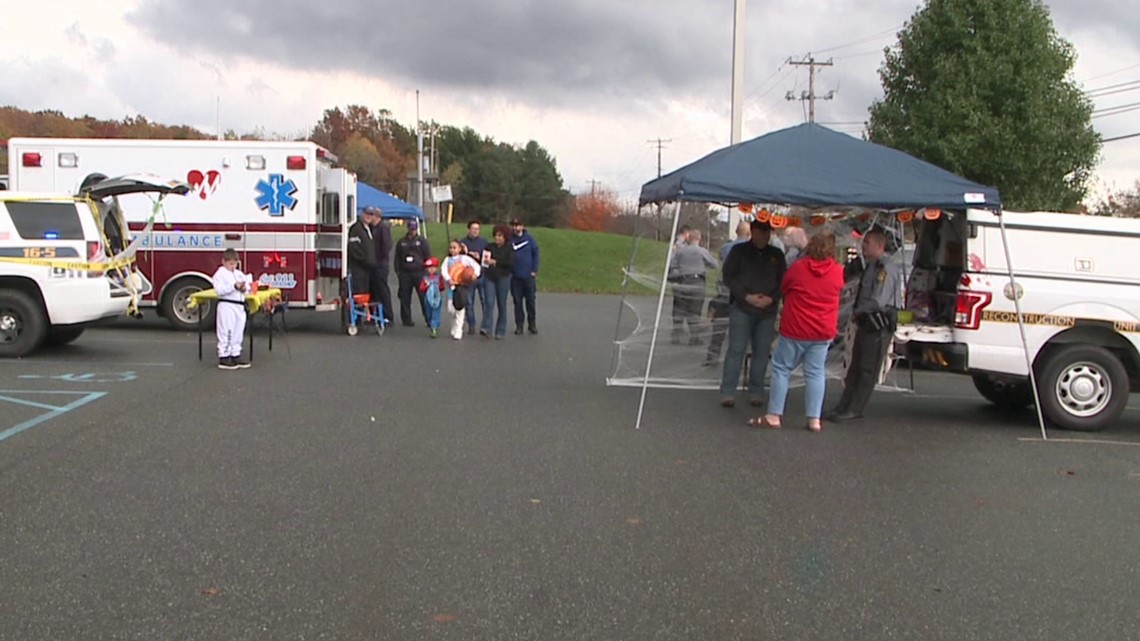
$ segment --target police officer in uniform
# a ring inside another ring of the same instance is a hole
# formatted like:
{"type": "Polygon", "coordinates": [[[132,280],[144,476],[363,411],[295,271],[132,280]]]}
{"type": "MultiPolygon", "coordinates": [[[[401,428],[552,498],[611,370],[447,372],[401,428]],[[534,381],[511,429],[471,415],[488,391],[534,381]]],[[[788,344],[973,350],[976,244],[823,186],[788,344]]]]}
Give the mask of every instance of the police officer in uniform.
{"type": "Polygon", "coordinates": [[[888,237],[882,229],[872,228],[863,236],[862,245],[865,266],[861,275],[852,313],[852,322],[856,323],[851,360],[846,374],[843,393],[837,406],[825,415],[824,419],[840,422],[860,419],[878,380],[886,350],[897,324],[900,292],[900,276],[897,266],[887,261],[888,237]]]}
{"type": "Polygon", "coordinates": [[[372,211],[365,209],[354,224],[349,228],[347,241],[348,269],[351,280],[351,289],[353,294],[361,294],[370,293],[371,287],[371,277],[377,266],[373,226],[379,217],[372,211]]]}
{"type": "Polygon", "coordinates": [[[411,308],[411,298],[413,290],[418,294],[421,312],[426,322],[427,314],[424,305],[424,294],[419,291],[419,284],[425,273],[424,263],[432,254],[427,240],[419,235],[419,222],[413,218],[408,221],[406,235],[397,242],[395,252],[395,269],[398,279],[398,296],[400,303],[400,313],[402,324],[408,327],[414,326],[411,308]]]}

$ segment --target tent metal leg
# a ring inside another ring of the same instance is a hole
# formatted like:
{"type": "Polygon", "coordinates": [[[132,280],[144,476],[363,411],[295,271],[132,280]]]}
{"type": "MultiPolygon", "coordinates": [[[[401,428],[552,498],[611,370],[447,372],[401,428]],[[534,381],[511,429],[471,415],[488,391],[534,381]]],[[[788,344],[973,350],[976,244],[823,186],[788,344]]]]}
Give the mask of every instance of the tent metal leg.
{"type": "Polygon", "coordinates": [[[1047,432],[1041,407],[1040,398],[1031,356],[1030,355],[1024,319],[1020,303],[1021,288],[1017,283],[1014,272],[1007,238],[1006,229],[1002,213],[999,209],[997,213],[1002,239],[1003,249],[1005,256],[1012,296],[1017,316],[1020,335],[1022,344],[1041,434],[1043,440],[1048,440],[1047,432]]]}
{"type": "MultiPolygon", "coordinates": [[[[662,276],[655,318],[648,356],[646,370],[641,393],[635,429],[640,429],[651,370],[659,328],[665,295],[668,283],[667,278],[671,264],[673,252],[672,243],[677,233],[680,215],[680,202],[678,202],[673,221],[671,234],[667,240],[669,246],[662,276]]],[[[678,200],[682,199],[680,194],[678,200]]]]}

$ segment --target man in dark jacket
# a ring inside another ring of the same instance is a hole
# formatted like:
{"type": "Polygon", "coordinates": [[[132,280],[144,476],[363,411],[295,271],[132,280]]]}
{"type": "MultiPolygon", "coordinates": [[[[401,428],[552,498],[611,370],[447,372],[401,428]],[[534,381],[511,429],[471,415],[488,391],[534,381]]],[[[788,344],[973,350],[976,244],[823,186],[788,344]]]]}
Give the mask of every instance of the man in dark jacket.
{"type": "Polygon", "coordinates": [[[729,327],[728,344],[720,389],[721,406],[733,407],[746,351],[750,342],[752,355],[748,384],[749,401],[754,406],[764,405],[765,378],[771,346],[773,342],[782,281],[786,266],[784,253],[769,244],[772,228],[767,222],[752,221],[750,242],[735,245],[729,252],[722,269],[723,280],[730,292],[729,327]]]}
{"type": "Polygon", "coordinates": [[[376,254],[373,227],[378,218],[373,211],[365,210],[348,230],[347,249],[351,290],[353,294],[369,293],[371,288],[371,277],[376,268],[376,254]]]}
{"type": "MultiPolygon", "coordinates": [[[[485,293],[484,289],[485,275],[481,273],[476,282],[471,285],[468,291],[466,318],[468,329],[468,334],[473,334],[477,325],[476,310],[481,310],[485,303],[485,293]],[[476,294],[480,302],[476,304],[476,294]]],[[[468,224],[468,234],[459,241],[468,255],[479,264],[483,265],[483,252],[487,249],[488,241],[481,237],[481,223],[477,220],[471,220],[468,224]]]]}
{"type": "Polygon", "coordinates": [[[419,298],[421,312],[426,323],[427,317],[424,294],[420,292],[418,286],[425,273],[424,263],[431,255],[430,245],[426,239],[419,236],[419,222],[415,219],[410,219],[407,224],[407,234],[396,243],[395,256],[395,269],[398,279],[398,295],[400,303],[400,313],[402,324],[408,327],[414,326],[411,308],[411,295],[414,290],[419,298]]]}
{"type": "Polygon", "coordinates": [[[515,253],[511,284],[512,297],[514,302],[515,334],[522,335],[524,320],[531,334],[537,334],[536,313],[536,280],[540,259],[539,249],[536,241],[526,230],[520,219],[516,218],[511,221],[512,235],[509,241],[515,253]]]}
{"type": "Polygon", "coordinates": [[[371,274],[371,299],[381,303],[383,315],[386,323],[391,323],[394,318],[389,284],[390,258],[392,250],[392,242],[390,224],[383,219],[383,211],[376,207],[368,207],[363,210],[373,215],[375,221],[372,228],[376,260],[376,265],[371,274]]]}

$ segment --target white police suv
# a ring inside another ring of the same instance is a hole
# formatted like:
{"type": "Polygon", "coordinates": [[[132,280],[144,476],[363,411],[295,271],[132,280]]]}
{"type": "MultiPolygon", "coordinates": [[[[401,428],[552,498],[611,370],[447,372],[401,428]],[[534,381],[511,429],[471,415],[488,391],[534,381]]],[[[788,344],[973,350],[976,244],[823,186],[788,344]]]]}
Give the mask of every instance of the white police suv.
{"type": "Polygon", "coordinates": [[[91,323],[124,314],[132,304],[132,292],[122,283],[121,272],[114,278],[108,276],[112,256],[126,245],[111,214],[115,209],[114,199],[126,194],[149,193],[160,197],[170,193],[183,194],[189,189],[184,183],[167,182],[152,176],[133,175],[120,178],[87,180],[80,195],[32,193],[0,190],[0,357],[18,357],[28,354],[43,344],[63,344],[76,340],[91,323]]]}

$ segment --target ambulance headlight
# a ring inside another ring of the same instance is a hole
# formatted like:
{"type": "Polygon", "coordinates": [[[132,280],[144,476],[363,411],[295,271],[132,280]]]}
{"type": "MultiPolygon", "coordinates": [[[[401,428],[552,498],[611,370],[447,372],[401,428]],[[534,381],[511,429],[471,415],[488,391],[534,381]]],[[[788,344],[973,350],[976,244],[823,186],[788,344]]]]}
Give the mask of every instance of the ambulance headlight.
{"type": "Polygon", "coordinates": [[[247,155],[247,169],[259,171],[266,169],[266,161],[264,156],[258,155],[247,155]]]}
{"type": "Polygon", "coordinates": [[[78,156],[74,153],[60,153],[58,157],[58,163],[60,168],[76,168],[78,165],[78,156]]]}

